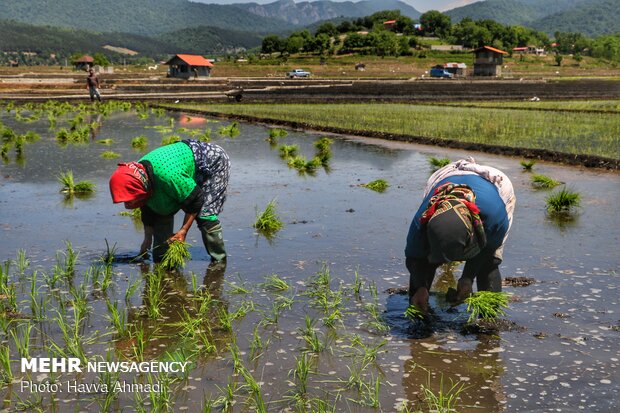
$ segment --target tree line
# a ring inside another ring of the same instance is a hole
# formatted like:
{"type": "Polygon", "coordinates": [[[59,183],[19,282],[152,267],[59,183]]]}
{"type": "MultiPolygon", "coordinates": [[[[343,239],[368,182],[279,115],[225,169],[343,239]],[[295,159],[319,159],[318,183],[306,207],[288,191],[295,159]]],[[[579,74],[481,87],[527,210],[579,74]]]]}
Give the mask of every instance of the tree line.
{"type": "Polygon", "coordinates": [[[505,25],[489,19],[475,20],[466,18],[457,23],[453,24],[450,17],[438,11],[431,10],[421,15],[418,21],[402,15],[398,10],[378,12],[366,17],[343,21],[337,24],[330,22],[322,23],[313,34],[308,29],[294,32],[286,38],[273,34],[263,38],[261,52],[267,54],[278,53],[288,55],[302,52],[323,55],[339,53],[356,53],[383,56],[395,56],[410,55],[425,42],[425,38],[432,37],[439,38],[441,42],[471,48],[490,46],[511,52],[514,47],[536,46],[541,47],[553,47],[557,54],[573,54],[586,55],[620,62],[620,34],[602,36],[592,39],[586,37],[580,33],[556,32],[553,39],[543,32],[517,25],[505,25]],[[388,21],[393,21],[390,25],[383,24],[388,21]]]}

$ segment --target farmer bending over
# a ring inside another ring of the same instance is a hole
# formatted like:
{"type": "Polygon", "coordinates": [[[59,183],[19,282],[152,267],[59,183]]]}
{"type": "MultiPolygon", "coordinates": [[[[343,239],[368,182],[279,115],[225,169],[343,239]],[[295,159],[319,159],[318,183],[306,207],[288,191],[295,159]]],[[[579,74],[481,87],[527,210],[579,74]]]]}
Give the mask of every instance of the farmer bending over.
{"type": "Polygon", "coordinates": [[[438,265],[455,261],[465,261],[462,277],[458,280],[455,304],[463,302],[472,292],[473,281],[476,277],[478,291],[501,291],[501,276],[498,268],[502,261],[503,248],[511,225],[516,200],[511,182],[505,174],[494,168],[476,164],[472,157],[449,164],[433,173],[426,184],[424,201],[411,222],[405,251],[407,268],[410,273],[409,302],[426,314],[428,310],[429,291],[438,265]]]}
{"type": "Polygon", "coordinates": [[[202,235],[202,239],[206,249],[213,261],[223,261],[226,257],[221,226],[218,217],[222,210],[226,197],[230,166],[229,156],[219,145],[192,140],[186,140],[155,149],[136,162],[121,163],[110,179],[110,191],[114,203],[124,202],[126,209],[134,209],[140,207],[145,236],[139,254],[145,254],[151,247],[154,237],[153,258],[154,262],[159,262],[168,248],[168,242],[175,240],[184,242],[188,231],[195,220],[202,235]],[[185,213],[182,227],[173,234],[174,216],[181,208],[185,213]]]}

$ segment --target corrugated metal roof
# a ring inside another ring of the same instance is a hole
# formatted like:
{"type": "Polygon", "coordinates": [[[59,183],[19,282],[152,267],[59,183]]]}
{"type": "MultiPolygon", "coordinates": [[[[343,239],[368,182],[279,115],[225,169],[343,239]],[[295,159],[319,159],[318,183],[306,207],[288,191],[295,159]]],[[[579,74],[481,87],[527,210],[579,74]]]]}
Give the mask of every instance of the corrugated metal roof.
{"type": "Polygon", "coordinates": [[[169,64],[173,59],[178,58],[189,65],[194,66],[202,66],[213,67],[214,65],[209,61],[203,57],[199,55],[181,54],[177,54],[165,64],[169,64]]]}
{"type": "Polygon", "coordinates": [[[444,65],[445,68],[467,68],[467,65],[464,63],[449,62],[444,65]]]}

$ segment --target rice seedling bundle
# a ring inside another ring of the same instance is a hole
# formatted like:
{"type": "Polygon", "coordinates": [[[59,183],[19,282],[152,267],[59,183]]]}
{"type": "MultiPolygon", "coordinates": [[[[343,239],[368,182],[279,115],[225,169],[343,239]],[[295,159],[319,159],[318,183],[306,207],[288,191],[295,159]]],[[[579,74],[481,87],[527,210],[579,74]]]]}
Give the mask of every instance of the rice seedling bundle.
{"type": "Polygon", "coordinates": [[[412,320],[420,320],[424,318],[424,314],[417,306],[413,305],[409,305],[404,314],[405,316],[406,317],[412,320]]]}
{"type": "Polygon", "coordinates": [[[580,205],[581,198],[580,194],[564,187],[560,190],[550,195],[546,199],[547,210],[550,212],[560,213],[563,212],[570,212],[571,209],[580,205]]]}
{"type": "Polygon", "coordinates": [[[560,182],[549,177],[545,175],[539,174],[534,174],[531,178],[532,184],[534,187],[542,189],[550,189],[555,187],[561,184],[560,182]]]}
{"type": "Polygon", "coordinates": [[[168,269],[182,268],[185,266],[186,260],[190,259],[191,255],[188,248],[189,248],[190,244],[176,240],[174,240],[169,244],[168,249],[164,255],[161,262],[161,266],[168,269]]]}
{"type": "Polygon", "coordinates": [[[268,234],[272,234],[282,229],[283,225],[282,221],[279,218],[276,211],[276,201],[272,199],[267,205],[264,211],[258,214],[257,213],[256,221],[253,226],[253,227],[262,232],[268,234]]]}
{"type": "Polygon", "coordinates": [[[451,162],[449,158],[441,158],[431,157],[428,159],[430,166],[435,170],[439,169],[447,165],[451,162]]]}
{"type": "Polygon", "coordinates": [[[385,191],[389,186],[388,182],[382,179],[377,179],[366,184],[362,184],[361,186],[372,190],[381,193],[385,191]]]}
{"type": "Polygon", "coordinates": [[[520,162],[521,165],[524,169],[529,171],[532,170],[533,166],[535,165],[536,161],[532,160],[524,160],[520,162]]]}
{"type": "Polygon", "coordinates": [[[470,314],[468,322],[472,322],[479,318],[486,320],[494,320],[500,316],[507,313],[503,310],[508,307],[508,302],[509,294],[504,292],[479,291],[473,294],[472,294],[464,301],[467,305],[467,310],[470,314]]]}
{"type": "Polygon", "coordinates": [[[120,156],[120,154],[116,152],[112,151],[104,151],[100,156],[105,159],[114,159],[120,156]]]}
{"type": "Polygon", "coordinates": [[[147,147],[148,145],[148,138],[143,135],[139,135],[141,136],[134,137],[131,142],[131,146],[136,149],[142,149],[147,147]]]}

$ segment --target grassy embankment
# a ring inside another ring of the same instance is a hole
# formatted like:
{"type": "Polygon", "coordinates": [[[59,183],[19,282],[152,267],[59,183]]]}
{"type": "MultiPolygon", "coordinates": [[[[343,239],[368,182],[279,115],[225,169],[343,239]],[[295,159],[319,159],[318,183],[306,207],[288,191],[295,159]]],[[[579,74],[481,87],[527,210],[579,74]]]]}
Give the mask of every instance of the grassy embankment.
{"type": "MultiPolygon", "coordinates": [[[[499,109],[495,106],[489,107],[456,107],[425,105],[395,104],[214,104],[181,104],[174,107],[226,114],[248,116],[269,120],[303,123],[309,127],[323,128],[336,128],[358,131],[370,131],[379,133],[443,139],[476,144],[495,145],[517,148],[541,149],[570,154],[591,155],[614,159],[620,159],[620,124],[617,120],[618,101],[613,101],[601,106],[596,102],[576,102],[556,103],[560,107],[578,107],[580,111],[589,108],[603,110],[604,114],[575,111],[560,111],[554,112],[519,109],[499,109]]],[[[531,102],[544,105],[544,102],[531,102]]]]}

